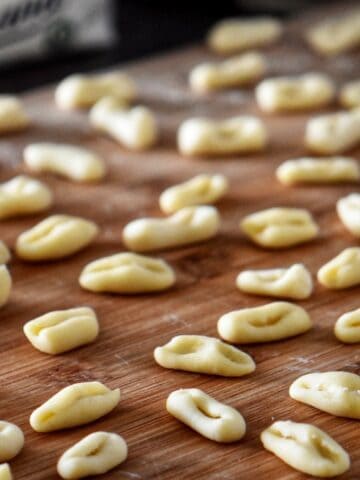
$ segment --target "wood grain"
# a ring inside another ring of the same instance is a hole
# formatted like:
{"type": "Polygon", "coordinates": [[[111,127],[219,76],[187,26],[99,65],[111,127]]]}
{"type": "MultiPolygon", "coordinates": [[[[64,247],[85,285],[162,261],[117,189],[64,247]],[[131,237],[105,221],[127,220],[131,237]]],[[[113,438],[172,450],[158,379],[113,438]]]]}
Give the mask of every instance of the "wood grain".
{"type": "MultiPolygon", "coordinates": [[[[351,470],[338,479],[360,480],[359,424],[353,420],[334,417],[289,399],[289,384],[300,375],[313,371],[342,370],[360,373],[359,346],[341,345],[333,336],[333,325],[339,315],[359,306],[360,287],[333,293],[317,285],[311,299],[300,303],[311,313],[315,328],[304,335],[285,341],[245,348],[255,359],[258,368],[252,375],[239,379],[229,379],[165,370],[155,364],[151,351],[177,334],[188,333],[216,335],[216,321],[224,313],[234,309],[264,304],[268,299],[239,293],[233,282],[241,269],[284,266],[303,261],[314,275],[322,264],[347,246],[359,244],[344,228],[336,216],[335,203],[339,197],[359,189],[357,185],[285,188],[276,181],[274,171],[281,161],[306,154],[302,140],[307,114],[265,117],[255,108],[252,90],[226,92],[206,97],[195,96],[187,87],[187,74],[191,66],[211,56],[203,47],[194,47],[128,66],[141,87],[141,101],[155,110],[162,128],[161,144],[153,151],[139,154],[127,152],[113,141],[91,131],[85,113],[60,112],[53,104],[53,88],[47,88],[24,96],[26,106],[35,122],[28,132],[3,138],[0,143],[1,181],[26,170],[22,163],[22,148],[29,142],[44,140],[74,143],[94,149],[105,158],[109,171],[106,181],[97,185],[77,185],[49,175],[41,175],[54,191],[56,202],[52,211],[79,215],[96,220],[102,231],[94,244],[79,254],[59,262],[31,265],[14,258],[10,266],[14,284],[9,304],[1,310],[0,367],[0,417],[19,425],[25,431],[26,445],[21,454],[11,463],[16,479],[56,480],[56,461],[64,450],[88,433],[98,430],[116,431],[123,435],[129,445],[129,457],[125,464],[103,477],[110,479],[253,479],[304,480],[309,477],[296,472],[262,449],[258,434],[275,419],[289,419],[312,423],[328,432],[349,451],[352,461],[351,470]],[[124,250],[121,240],[122,227],[130,220],[145,215],[160,215],[157,198],[164,188],[202,172],[222,172],[230,178],[231,191],[219,205],[222,217],[221,233],[214,239],[202,244],[159,253],[175,267],[178,279],[175,288],[165,294],[130,296],[98,295],[83,291],[78,284],[78,275],[86,263],[96,258],[124,250]],[[271,135],[271,145],[265,154],[209,160],[180,158],[174,146],[176,128],[181,120],[193,115],[223,116],[244,113],[262,115],[271,135]],[[51,434],[37,434],[30,429],[28,418],[32,410],[61,388],[72,383],[95,379],[122,390],[122,400],[118,408],[106,417],[88,426],[51,434]],[[197,387],[240,410],[246,419],[248,430],[244,440],[225,447],[206,440],[168,415],[165,409],[165,399],[171,391],[181,387],[197,387]],[[57,357],[41,354],[28,343],[21,330],[27,320],[50,310],[67,308],[79,305],[91,305],[98,313],[101,325],[101,335],[94,344],[57,357]],[[306,207],[313,213],[321,228],[321,238],[305,245],[278,252],[270,252],[254,246],[239,231],[238,222],[247,213],[275,205],[306,207]]],[[[319,59],[296,38],[302,23],[296,22],[288,27],[284,41],[268,50],[271,74],[292,73],[315,69],[329,72],[340,82],[359,76],[359,52],[336,59],[319,59]]],[[[13,246],[17,235],[44,216],[1,222],[0,237],[13,246]]],[[[359,158],[359,149],[352,156],[359,158]]]]}

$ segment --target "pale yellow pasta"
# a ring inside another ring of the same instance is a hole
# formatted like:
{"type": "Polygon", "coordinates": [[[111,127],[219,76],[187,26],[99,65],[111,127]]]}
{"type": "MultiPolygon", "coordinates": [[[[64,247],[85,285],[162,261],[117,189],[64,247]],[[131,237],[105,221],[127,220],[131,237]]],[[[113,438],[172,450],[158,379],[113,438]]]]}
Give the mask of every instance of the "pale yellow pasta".
{"type": "Polygon", "coordinates": [[[286,185],[291,185],[301,183],[335,184],[345,182],[360,182],[360,167],[355,159],[344,157],[330,157],[321,159],[312,157],[305,157],[286,161],[279,166],[276,171],[276,175],[279,181],[286,185]]]}
{"type": "Polygon", "coordinates": [[[354,343],[360,343],[360,307],[358,309],[348,312],[340,316],[337,320],[335,324],[334,331],[336,337],[342,342],[351,344],[354,343]]]}
{"type": "Polygon", "coordinates": [[[286,248],[306,242],[316,237],[319,233],[319,229],[310,212],[304,209],[294,208],[276,207],[278,208],[271,208],[254,213],[247,216],[242,220],[240,226],[243,232],[253,241],[260,246],[268,248],[286,248]]]}
{"type": "Polygon", "coordinates": [[[187,389],[180,389],[172,392],[168,397],[166,403],[166,408],[169,413],[188,426],[208,439],[221,443],[228,443],[238,441],[245,435],[246,429],[245,421],[239,411],[225,404],[219,402],[201,390],[196,388],[191,388],[187,389]]]}
{"type": "Polygon", "coordinates": [[[87,74],[75,74],[68,77],[61,81],[57,87],[55,93],[55,100],[58,107],[65,109],[87,108],[90,107],[102,98],[109,95],[120,100],[128,102],[133,100],[136,95],[136,89],[135,84],[131,77],[126,74],[119,72],[108,73],[91,75],[87,74]]]}
{"type": "Polygon", "coordinates": [[[123,252],[96,260],[87,265],[83,270],[79,279],[80,284],[84,289],[96,292],[101,292],[122,293],[126,294],[152,292],[164,290],[170,288],[175,282],[176,278],[173,269],[163,260],[155,258],[127,252],[123,252]]]}
{"type": "Polygon", "coordinates": [[[92,182],[97,181],[103,178],[105,174],[105,166],[103,160],[96,153],[78,146],[54,143],[35,143],[27,146],[24,150],[24,159],[25,163],[29,169],[35,172],[41,172],[52,173],[67,178],[76,182],[92,182]]]}
{"type": "Polygon", "coordinates": [[[226,341],[234,343],[258,343],[275,341],[295,336],[303,333],[307,331],[313,326],[309,315],[303,308],[294,304],[287,302],[274,302],[262,306],[238,310],[227,313],[220,318],[217,325],[219,335],[226,341]]]}
{"type": "Polygon", "coordinates": [[[350,458],[346,451],[332,438],[322,430],[312,425],[303,423],[298,423],[289,420],[285,421],[276,421],[261,433],[261,440],[265,449],[271,452],[293,468],[301,472],[314,476],[324,478],[333,477],[342,474],[350,468],[350,458]]]}
{"type": "Polygon", "coordinates": [[[138,151],[145,150],[150,148],[157,142],[159,134],[156,118],[149,108],[142,106],[137,106],[130,108],[123,103],[111,97],[105,97],[95,104],[91,110],[89,117],[91,125],[98,130],[106,133],[128,149],[138,151]]]}
{"type": "Polygon", "coordinates": [[[333,415],[358,419],[360,419],[360,376],[354,373],[339,371],[331,371],[333,372],[310,373],[297,378],[290,386],[289,393],[292,398],[298,401],[312,406],[333,415]]]}
{"type": "Polygon", "coordinates": [[[333,82],[327,75],[318,73],[308,73],[299,76],[270,78],[264,80],[256,87],[255,94],[258,105],[264,112],[282,112],[308,110],[320,108],[326,106],[334,99],[335,93],[335,87],[333,82]]]}
{"type": "Polygon", "coordinates": [[[165,190],[161,195],[159,201],[161,210],[167,214],[173,213],[185,207],[190,206],[203,205],[216,203],[228,190],[229,186],[227,178],[223,175],[219,174],[212,175],[208,174],[200,174],[183,183],[171,187],[165,190]]]}
{"type": "Polygon", "coordinates": [[[352,111],[332,113],[311,118],[307,123],[305,133],[305,144],[313,152],[323,155],[330,155],[339,154],[349,150],[357,146],[360,141],[360,111],[352,110],[352,111]]]}
{"type": "Polygon", "coordinates": [[[40,181],[24,175],[19,175],[1,184],[0,185],[0,219],[5,219],[25,215],[31,215],[49,209],[53,202],[53,196],[51,191],[45,184],[40,181]]]}
{"type": "Polygon", "coordinates": [[[78,217],[67,215],[52,215],[18,236],[16,243],[16,252],[19,257],[25,260],[32,261],[40,261],[58,259],[72,255],[90,244],[98,233],[98,227],[94,222],[78,217]]]}
{"type": "Polygon", "coordinates": [[[168,343],[163,346],[155,348],[154,353],[155,361],[160,365],[165,368],[180,370],[199,373],[229,377],[238,377],[249,374],[255,370],[255,364],[252,358],[246,353],[215,338],[198,335],[180,335],[172,338],[168,343]]]}
{"type": "Polygon", "coordinates": [[[222,54],[228,54],[243,50],[261,46],[265,46],[274,42],[281,36],[283,29],[281,23],[276,19],[269,17],[260,17],[253,19],[232,18],[223,20],[217,23],[210,31],[207,38],[207,42],[210,48],[216,52],[222,54]]]}
{"type": "Polygon", "coordinates": [[[54,311],[47,313],[28,322],[23,326],[24,334],[34,347],[45,353],[52,354],[59,354],[89,343],[95,340],[99,331],[99,327],[97,317],[95,312],[92,308],[86,307],[80,307],[71,309],[54,311]]]}
{"type": "Polygon", "coordinates": [[[40,432],[47,432],[70,428],[92,422],[107,414],[115,408],[120,400],[120,389],[111,390],[101,383],[96,381],[73,384],[64,388],[54,395],[42,405],[32,412],[30,419],[30,424],[35,431],[40,432]]]}
{"type": "Polygon", "coordinates": [[[4,265],[0,265],[0,307],[4,306],[7,302],[10,295],[11,290],[12,282],[11,276],[6,266],[4,265]]]}
{"type": "Polygon", "coordinates": [[[11,255],[9,250],[7,246],[4,242],[0,240],[0,265],[5,264],[9,262],[11,258],[11,255]]]}
{"type": "Polygon", "coordinates": [[[256,117],[243,115],[222,120],[214,120],[200,117],[187,119],[179,127],[177,136],[178,146],[180,153],[187,156],[212,156],[236,154],[241,154],[260,151],[264,150],[268,142],[268,133],[262,121],[256,117]]]}
{"type": "Polygon", "coordinates": [[[216,208],[211,206],[194,206],[192,207],[186,207],[178,211],[171,216],[166,218],[144,218],[132,221],[126,225],[123,231],[123,240],[126,246],[131,250],[140,252],[177,247],[210,239],[216,235],[220,226],[220,219],[219,214],[216,208]]]}
{"type": "Polygon", "coordinates": [[[342,289],[354,286],[360,284],[360,247],[350,247],[345,249],[339,254],[320,268],[317,275],[318,280],[321,284],[330,289],[342,289]]]}
{"type": "Polygon", "coordinates": [[[360,107],[360,80],[355,80],[344,85],[340,92],[339,99],[342,106],[346,108],[356,108],[360,107]]]}
{"type": "Polygon", "coordinates": [[[9,464],[5,463],[4,464],[0,464],[0,480],[12,480],[13,478],[9,464]]]}
{"type": "Polygon", "coordinates": [[[8,95],[0,95],[0,135],[24,130],[29,126],[30,120],[24,109],[21,101],[17,97],[8,95]]]}
{"type": "Polygon", "coordinates": [[[295,264],[287,268],[279,268],[263,270],[246,270],[241,272],[236,279],[236,285],[241,291],[257,295],[263,295],[275,297],[297,299],[306,299],[311,295],[313,288],[313,284],[311,274],[303,264],[295,264]]]}
{"type": "Polygon", "coordinates": [[[352,193],[338,200],[336,206],[337,212],[340,219],[346,228],[356,237],[360,237],[360,193],[352,193]]]}
{"type": "Polygon", "coordinates": [[[199,92],[207,92],[234,87],[238,87],[247,84],[252,83],[260,78],[265,73],[266,67],[266,61],[264,56],[256,52],[251,52],[232,57],[224,61],[215,63],[211,62],[201,64],[194,67],[189,76],[189,82],[192,89],[199,92]]]}
{"type": "Polygon", "coordinates": [[[323,20],[311,28],[307,32],[306,37],[311,46],[319,53],[325,55],[337,55],[354,48],[360,44],[360,9],[355,9],[352,11],[348,12],[344,15],[323,20]]]}
{"type": "Polygon", "coordinates": [[[126,460],[128,452],[127,445],[125,441],[120,435],[113,433],[99,431],[90,434],[83,438],[65,452],[60,458],[57,464],[57,470],[59,475],[64,479],[77,479],[106,473],[126,460]]]}
{"type": "Polygon", "coordinates": [[[24,435],[21,429],[16,425],[12,423],[5,421],[0,421],[0,462],[4,462],[10,460],[19,454],[22,449],[24,445],[24,435]]]}

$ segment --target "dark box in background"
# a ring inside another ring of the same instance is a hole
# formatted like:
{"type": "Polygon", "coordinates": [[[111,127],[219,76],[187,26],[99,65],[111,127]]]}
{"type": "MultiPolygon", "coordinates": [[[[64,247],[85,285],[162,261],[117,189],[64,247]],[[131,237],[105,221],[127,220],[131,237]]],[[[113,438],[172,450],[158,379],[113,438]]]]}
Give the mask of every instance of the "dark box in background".
{"type": "Polygon", "coordinates": [[[238,15],[288,15],[315,3],[308,0],[233,0],[209,1],[119,0],[0,0],[0,91],[4,93],[14,92],[55,81],[71,73],[102,68],[117,63],[201,40],[210,26],[220,18],[238,15]]]}

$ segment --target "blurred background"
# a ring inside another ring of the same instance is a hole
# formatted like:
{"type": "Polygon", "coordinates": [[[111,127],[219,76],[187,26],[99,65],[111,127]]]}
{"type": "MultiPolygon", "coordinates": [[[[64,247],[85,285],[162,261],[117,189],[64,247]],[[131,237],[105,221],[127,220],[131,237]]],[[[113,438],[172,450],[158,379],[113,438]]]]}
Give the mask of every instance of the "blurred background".
{"type": "Polygon", "coordinates": [[[154,53],[185,45],[192,42],[201,40],[208,29],[215,21],[225,17],[237,15],[247,16],[264,14],[285,17],[295,15],[308,7],[316,5],[330,4],[332,0],[233,0],[209,1],[129,0],[0,0],[0,92],[5,93],[15,92],[57,81],[70,73],[99,69],[154,53]]]}

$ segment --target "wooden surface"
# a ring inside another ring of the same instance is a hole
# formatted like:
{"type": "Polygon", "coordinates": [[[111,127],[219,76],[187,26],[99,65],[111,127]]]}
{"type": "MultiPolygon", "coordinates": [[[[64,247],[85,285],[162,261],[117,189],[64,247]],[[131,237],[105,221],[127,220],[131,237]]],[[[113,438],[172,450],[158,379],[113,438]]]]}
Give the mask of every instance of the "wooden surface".
{"type": "MultiPolygon", "coordinates": [[[[69,213],[93,219],[101,226],[101,233],[94,244],[79,254],[59,262],[35,265],[26,264],[14,258],[10,266],[14,284],[9,304],[1,310],[0,363],[0,417],[18,424],[26,434],[25,448],[11,464],[16,479],[56,480],[56,461],[63,451],[88,433],[98,430],[116,431],[125,437],[129,446],[129,458],[123,465],[103,477],[110,479],[175,479],[240,480],[261,479],[303,480],[309,477],[293,470],[262,448],[259,433],[275,420],[284,419],[312,423],[328,432],[350,453],[352,469],[339,479],[360,480],[359,425],[355,420],[334,417],[288,398],[288,387],[300,375],[314,371],[343,370],[360,374],[359,347],[342,345],[333,336],[333,325],[339,315],[359,306],[360,287],[338,292],[328,291],[317,284],[311,299],[299,303],[309,311],[316,326],[312,331],[291,340],[243,348],[255,358],[257,369],[252,375],[237,379],[231,379],[166,370],[156,365],[152,356],[153,349],[178,334],[216,335],[216,322],[223,313],[239,308],[260,305],[271,299],[241,294],[235,287],[235,276],[243,269],[280,267],[303,261],[314,275],[322,264],[346,247],[360,244],[343,227],[335,214],[335,202],[339,197],[359,189],[357,185],[285,188],[276,181],[273,170],[281,161],[306,154],[302,140],[305,122],[310,115],[264,116],[254,107],[252,90],[226,92],[206,97],[195,96],[187,87],[187,74],[191,66],[211,56],[203,47],[176,52],[130,66],[128,70],[135,75],[141,88],[141,102],[149,105],[158,115],[163,133],[160,145],[152,151],[140,154],[127,152],[110,139],[95,133],[89,127],[85,113],[65,113],[55,109],[52,88],[27,94],[24,98],[35,125],[28,132],[0,139],[1,181],[26,170],[22,163],[22,149],[27,143],[35,141],[54,141],[74,143],[94,149],[105,158],[109,171],[106,181],[97,185],[77,185],[49,175],[40,175],[54,190],[56,202],[50,213],[69,213]],[[230,178],[231,192],[219,204],[222,220],[221,233],[214,239],[202,244],[160,253],[175,268],[178,280],[175,288],[164,294],[131,296],[97,295],[81,290],[77,280],[81,269],[91,260],[123,250],[121,230],[129,220],[146,215],[161,216],[157,199],[164,188],[202,172],[222,172],[230,178]],[[265,154],[208,160],[181,158],[174,147],[175,130],[181,120],[193,115],[223,116],[244,113],[262,115],[271,135],[271,145],[265,154]],[[87,380],[99,380],[111,387],[121,387],[121,403],[111,414],[88,426],[50,434],[38,434],[31,430],[28,421],[31,411],[64,386],[87,380]],[[164,401],[170,392],[181,387],[197,387],[240,410],[247,421],[247,434],[241,442],[225,446],[206,440],[167,414],[164,401]],[[101,333],[96,343],[66,354],[54,357],[37,352],[23,336],[22,327],[25,322],[44,312],[89,304],[97,310],[101,326],[101,333]],[[309,208],[322,229],[319,239],[305,245],[278,252],[269,252],[253,245],[239,232],[238,223],[245,214],[272,206],[293,206],[309,208]]],[[[329,71],[339,82],[359,76],[359,53],[328,61],[318,58],[296,39],[299,22],[287,29],[283,44],[267,49],[271,74],[294,73],[313,69],[329,71]]],[[[44,217],[37,217],[1,222],[0,237],[13,246],[17,235],[44,217]]]]}

